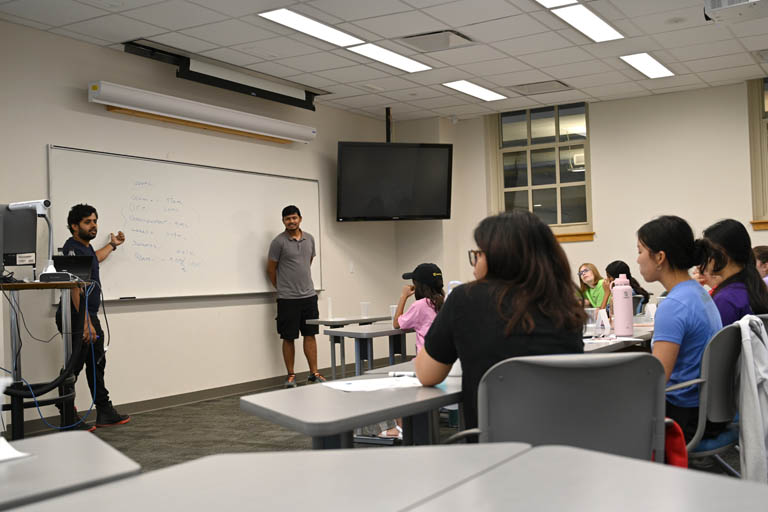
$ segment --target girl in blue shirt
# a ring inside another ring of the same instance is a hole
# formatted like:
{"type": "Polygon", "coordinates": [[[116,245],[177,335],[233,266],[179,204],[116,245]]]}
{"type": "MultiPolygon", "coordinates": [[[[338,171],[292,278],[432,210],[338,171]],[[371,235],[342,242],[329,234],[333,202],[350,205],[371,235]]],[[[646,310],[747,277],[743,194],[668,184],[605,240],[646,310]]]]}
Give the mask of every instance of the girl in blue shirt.
{"type": "MultiPolygon", "coordinates": [[[[664,367],[668,385],[672,385],[699,377],[701,359],[705,346],[722,325],[719,313],[714,303],[705,290],[689,276],[688,269],[696,263],[696,249],[692,230],[686,221],[676,216],[662,216],[643,225],[637,232],[638,265],[641,274],[646,282],[659,281],[668,293],[665,300],[659,304],[656,314],[652,347],[652,354],[659,359],[664,367]]],[[[696,430],[698,419],[698,386],[694,385],[667,393],[666,398],[666,415],[680,424],[687,441],[692,438],[696,430]]],[[[709,437],[717,434],[723,425],[708,424],[705,436],[709,437]]]]}

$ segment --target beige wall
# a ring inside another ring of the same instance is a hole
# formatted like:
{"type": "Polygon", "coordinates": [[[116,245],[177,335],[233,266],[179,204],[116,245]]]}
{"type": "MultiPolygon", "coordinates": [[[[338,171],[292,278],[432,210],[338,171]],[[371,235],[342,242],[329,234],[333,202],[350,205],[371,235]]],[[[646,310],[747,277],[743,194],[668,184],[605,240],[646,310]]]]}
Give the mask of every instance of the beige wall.
{"type": "MultiPolygon", "coordinates": [[[[338,140],[384,140],[383,122],[320,106],[314,112],[261,100],[175,78],[172,66],[0,21],[0,44],[4,49],[2,71],[0,137],[0,203],[47,197],[46,144],[53,144],[316,179],[320,181],[324,292],[320,296],[320,307],[324,309],[328,295],[333,298],[335,314],[358,312],[360,300],[370,300],[373,313],[384,313],[401,287],[398,281],[382,283],[381,276],[397,275],[395,223],[335,223],[336,149],[338,140]],[[86,84],[94,80],[110,81],[317,127],[319,137],[309,144],[280,145],[107,113],[102,106],[87,103],[86,84]]],[[[114,402],[119,404],[243,382],[284,374],[279,341],[274,329],[275,306],[271,295],[239,297],[216,297],[138,302],[134,304],[107,304],[112,337],[106,380],[114,402]]],[[[25,338],[23,357],[24,377],[34,381],[49,380],[61,363],[60,341],[45,345],[25,338]]],[[[45,339],[55,332],[50,294],[26,291],[21,303],[32,334],[45,339]]],[[[327,337],[319,337],[319,366],[330,365],[327,337]]],[[[85,410],[90,402],[84,378],[78,383],[78,407],[85,410]]],[[[116,219],[101,218],[102,235],[121,228],[116,219]]],[[[83,184],[83,200],[98,206],[110,198],[89,196],[87,184],[83,184]]],[[[303,356],[297,356],[297,371],[307,369],[303,356]]],[[[48,233],[41,224],[39,235],[42,247],[48,233]]],[[[9,367],[11,358],[4,347],[3,366],[9,367]]],[[[351,344],[347,351],[349,363],[354,352],[351,344]]]]}

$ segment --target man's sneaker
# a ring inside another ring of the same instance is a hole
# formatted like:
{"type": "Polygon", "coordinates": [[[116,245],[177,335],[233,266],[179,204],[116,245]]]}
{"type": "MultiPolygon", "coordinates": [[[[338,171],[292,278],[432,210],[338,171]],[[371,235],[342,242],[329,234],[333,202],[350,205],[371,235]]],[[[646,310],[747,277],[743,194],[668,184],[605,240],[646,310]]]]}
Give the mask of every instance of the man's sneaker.
{"type": "Polygon", "coordinates": [[[97,414],[96,427],[104,427],[124,424],[130,421],[130,416],[120,414],[113,406],[110,400],[109,402],[102,406],[97,406],[97,414]]]}
{"type": "Polygon", "coordinates": [[[74,431],[78,430],[82,431],[93,432],[96,430],[96,427],[92,425],[89,425],[82,420],[79,414],[75,413],[74,421],[72,426],[64,430],[67,431],[74,431]]]}
{"type": "Polygon", "coordinates": [[[320,373],[316,372],[317,373],[311,374],[308,378],[308,384],[326,382],[326,380],[320,373]]]}
{"type": "Polygon", "coordinates": [[[293,388],[297,387],[296,379],[295,381],[296,375],[293,373],[289,373],[284,383],[284,387],[287,388],[293,388]]]}

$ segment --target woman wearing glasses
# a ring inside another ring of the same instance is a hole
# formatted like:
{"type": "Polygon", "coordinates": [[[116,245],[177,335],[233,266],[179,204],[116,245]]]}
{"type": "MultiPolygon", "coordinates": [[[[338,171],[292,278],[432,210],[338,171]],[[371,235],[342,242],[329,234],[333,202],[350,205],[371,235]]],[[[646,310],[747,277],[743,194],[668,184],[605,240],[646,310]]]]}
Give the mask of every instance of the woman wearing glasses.
{"type": "Polygon", "coordinates": [[[416,375],[424,385],[436,385],[446,377],[457,358],[461,361],[463,372],[462,380],[466,424],[469,429],[477,425],[477,390],[481,377],[494,363],[516,356],[583,352],[582,332],[586,317],[564,252],[547,226],[530,212],[514,211],[486,218],[475,228],[474,237],[479,250],[469,251],[469,259],[474,268],[475,281],[455,288],[443,305],[425,339],[425,346],[415,358],[416,375]]]}
{"type": "Polygon", "coordinates": [[[611,293],[608,282],[602,277],[594,264],[590,263],[584,263],[579,268],[578,275],[580,279],[580,293],[584,300],[584,306],[594,308],[605,309],[609,301],[611,293]]]}

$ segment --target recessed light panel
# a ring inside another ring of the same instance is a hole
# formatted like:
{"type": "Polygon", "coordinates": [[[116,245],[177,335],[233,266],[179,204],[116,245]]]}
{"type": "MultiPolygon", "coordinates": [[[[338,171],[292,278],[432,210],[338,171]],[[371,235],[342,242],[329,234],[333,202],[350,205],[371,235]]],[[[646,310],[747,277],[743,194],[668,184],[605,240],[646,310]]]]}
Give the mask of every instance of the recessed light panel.
{"type": "Polygon", "coordinates": [[[577,3],[577,0],[535,0],[540,4],[545,7],[549,9],[577,3]]]}
{"type": "Polygon", "coordinates": [[[258,14],[260,16],[303,33],[341,47],[345,47],[364,43],[364,41],[287,9],[279,9],[258,14]]]}
{"type": "Polygon", "coordinates": [[[348,50],[410,73],[432,69],[431,67],[376,45],[368,43],[358,46],[348,48],[348,50]]]}
{"type": "Polygon", "coordinates": [[[442,85],[485,101],[493,101],[506,99],[506,97],[495,92],[477,85],[465,80],[453,81],[455,82],[443,83],[442,85]]]}
{"type": "Polygon", "coordinates": [[[675,74],[646,52],[619,57],[624,61],[651,79],[673,76],[675,74]]]}
{"type": "Polygon", "coordinates": [[[591,39],[596,42],[601,42],[619,39],[625,37],[583,5],[577,4],[550,11],[591,39]]]}

